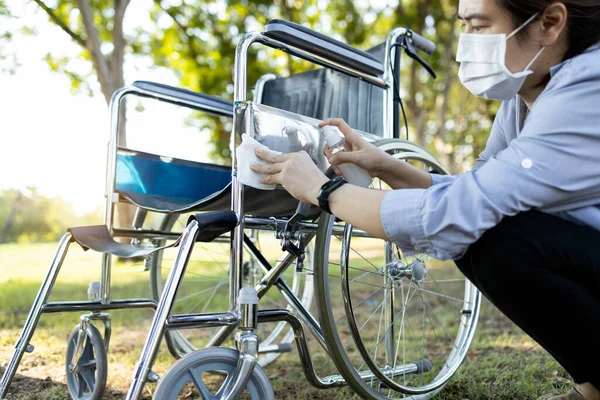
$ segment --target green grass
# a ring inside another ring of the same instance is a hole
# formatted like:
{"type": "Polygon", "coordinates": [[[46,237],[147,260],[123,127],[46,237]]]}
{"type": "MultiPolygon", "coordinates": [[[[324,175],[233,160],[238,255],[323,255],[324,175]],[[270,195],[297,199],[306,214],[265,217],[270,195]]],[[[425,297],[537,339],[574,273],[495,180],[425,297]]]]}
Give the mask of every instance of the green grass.
{"type": "MultiPolygon", "coordinates": [[[[567,374],[547,353],[503,316],[489,302],[484,301],[476,336],[463,365],[438,398],[451,400],[474,399],[535,399],[566,392],[570,386],[567,374]]],[[[51,261],[57,244],[32,244],[28,245],[0,245],[0,371],[6,366],[23,324],[51,261]]],[[[48,400],[68,398],[65,382],[65,352],[67,336],[78,321],[78,315],[73,313],[43,315],[31,343],[35,345],[35,353],[25,355],[8,399],[48,400]]],[[[152,316],[151,310],[113,311],[113,333],[109,355],[109,379],[105,399],[124,398],[152,316]]],[[[312,388],[305,379],[296,351],[286,355],[266,369],[275,390],[277,399],[343,399],[356,398],[348,388],[325,391],[312,388]]],[[[87,286],[90,281],[100,279],[100,256],[91,252],[86,253],[72,245],[50,300],[85,300],[87,286]]],[[[149,297],[148,273],[141,271],[142,263],[118,263],[113,269],[113,298],[149,297]]],[[[321,377],[333,373],[333,365],[324,352],[311,340],[315,364],[321,377]]],[[[165,372],[174,361],[163,344],[153,369],[160,374],[165,372]]],[[[154,385],[146,385],[146,398],[150,398],[154,385]]]]}

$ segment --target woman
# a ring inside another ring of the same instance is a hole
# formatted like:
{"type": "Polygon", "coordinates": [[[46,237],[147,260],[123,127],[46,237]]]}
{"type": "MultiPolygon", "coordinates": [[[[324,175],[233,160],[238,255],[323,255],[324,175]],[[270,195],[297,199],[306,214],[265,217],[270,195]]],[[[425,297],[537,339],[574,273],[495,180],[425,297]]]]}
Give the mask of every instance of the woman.
{"type": "Polygon", "coordinates": [[[334,191],[320,189],[328,180],[304,153],[275,156],[259,152],[258,156],[275,164],[267,167],[253,166],[254,171],[266,174],[261,182],[282,184],[296,199],[315,204],[327,209],[340,218],[380,238],[393,241],[406,251],[425,252],[439,259],[453,259],[462,272],[502,311],[548,351],[572,376],[578,385],[570,393],[554,399],[600,399],[600,254],[596,249],[600,246],[600,45],[600,0],[460,0],[459,13],[465,32],[460,36],[457,59],[461,64],[459,76],[464,85],[477,96],[504,101],[495,122],[486,148],[472,171],[455,177],[432,176],[387,155],[364,141],[341,120],[327,120],[322,125],[335,125],[344,133],[349,151],[331,157],[330,164],[354,163],[388,183],[395,190],[386,192],[366,189],[338,182],[334,191]]]}

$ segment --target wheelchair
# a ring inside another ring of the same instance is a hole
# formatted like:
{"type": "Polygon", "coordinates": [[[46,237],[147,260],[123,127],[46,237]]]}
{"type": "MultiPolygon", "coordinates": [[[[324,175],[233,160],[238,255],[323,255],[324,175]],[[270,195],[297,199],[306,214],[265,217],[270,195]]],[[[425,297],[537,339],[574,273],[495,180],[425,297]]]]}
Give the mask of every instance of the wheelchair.
{"type": "MultiPolygon", "coordinates": [[[[421,255],[406,254],[396,245],[379,239],[313,207],[298,203],[285,190],[263,191],[243,186],[237,177],[236,150],[243,133],[280,152],[306,151],[322,171],[333,174],[323,154],[324,138],[318,122],[329,117],[343,118],[362,136],[391,155],[433,173],[446,174],[446,169],[421,147],[398,138],[401,120],[398,65],[403,52],[432,70],[417,52],[433,53],[435,45],[407,28],[398,28],[389,34],[386,42],[366,52],[296,24],[274,19],[260,31],[246,34],[237,46],[234,69],[234,102],[152,82],[139,81],[116,92],[110,104],[111,126],[107,165],[105,225],[73,228],[63,237],[0,383],[0,399],[5,397],[23,354],[34,350],[30,342],[41,313],[86,312],[67,340],[67,385],[73,399],[101,399],[108,371],[107,358],[111,329],[109,310],[148,308],[156,310],[125,399],[140,399],[146,382],[159,382],[153,397],[157,399],[176,399],[192,386],[200,398],[236,399],[243,393],[253,399],[271,399],[275,396],[263,368],[296,346],[308,383],[325,390],[347,385],[365,399],[427,399],[440,392],[463,361],[476,330],[481,294],[455,268],[421,255]],[[123,98],[137,96],[180,106],[230,121],[232,167],[188,161],[130,149],[119,145],[123,98]],[[102,253],[101,281],[90,284],[88,301],[51,303],[47,300],[71,243],[102,253]],[[256,82],[253,101],[248,98],[247,70],[250,47],[256,43],[284,52],[321,66],[313,70],[283,78],[268,74],[256,82]],[[116,300],[111,298],[111,256],[143,257],[150,276],[151,298],[116,300]],[[339,373],[324,378],[317,375],[306,339],[309,332],[332,360],[339,373]],[[163,337],[171,354],[179,360],[160,378],[151,369],[163,337]],[[115,207],[120,202],[136,205],[137,210],[132,228],[116,227],[115,207]],[[224,250],[202,262],[192,261],[191,253],[210,254],[209,246],[221,246],[224,250]],[[175,246],[178,252],[169,269],[163,250],[175,246]],[[145,226],[149,214],[163,216],[157,228],[145,226]],[[203,379],[208,373],[221,378],[216,386],[203,379]],[[103,335],[91,321],[103,322],[103,335]],[[271,256],[278,242],[282,256],[271,256]],[[118,243],[114,238],[129,238],[131,243],[118,243]]],[[[372,187],[379,190],[391,190],[385,183],[374,178],[372,187]]]]}

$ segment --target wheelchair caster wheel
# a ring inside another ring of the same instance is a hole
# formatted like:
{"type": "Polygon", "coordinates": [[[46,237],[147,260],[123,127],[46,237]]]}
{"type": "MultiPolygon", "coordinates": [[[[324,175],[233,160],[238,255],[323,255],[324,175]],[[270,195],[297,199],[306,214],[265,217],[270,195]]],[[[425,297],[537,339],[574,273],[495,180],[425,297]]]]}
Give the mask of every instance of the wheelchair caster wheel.
{"type": "MultiPolygon", "coordinates": [[[[190,393],[191,387],[193,393],[199,392],[202,399],[219,399],[228,376],[234,372],[238,362],[239,354],[237,350],[222,348],[207,348],[189,354],[179,360],[164,374],[155,391],[154,398],[163,400],[178,400],[181,392],[190,393]]],[[[257,363],[248,383],[246,392],[250,394],[251,400],[274,400],[274,393],[267,376],[261,367],[257,363]]]]}
{"type": "Polygon", "coordinates": [[[93,324],[88,324],[80,357],[76,364],[71,367],[71,363],[77,349],[79,330],[79,325],[74,328],[69,337],[66,355],[66,379],[68,390],[73,400],[97,400],[102,398],[105,389],[107,377],[107,353],[104,341],[98,329],[93,324]]]}

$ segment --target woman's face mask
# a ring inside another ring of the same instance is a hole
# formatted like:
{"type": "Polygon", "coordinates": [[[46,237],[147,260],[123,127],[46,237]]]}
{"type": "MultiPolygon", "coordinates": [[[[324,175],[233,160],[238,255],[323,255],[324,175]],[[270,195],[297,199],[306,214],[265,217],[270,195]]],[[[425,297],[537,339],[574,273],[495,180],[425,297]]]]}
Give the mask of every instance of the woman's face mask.
{"type": "Polygon", "coordinates": [[[459,77],[462,83],[473,95],[487,99],[508,101],[517,95],[527,78],[533,71],[529,69],[545,49],[543,47],[526,67],[524,71],[515,73],[511,72],[505,64],[506,56],[507,40],[514,36],[535,19],[538,14],[536,14],[509,35],[503,34],[478,34],[464,33],[460,35],[456,60],[461,63],[459,71],[459,77]]]}

